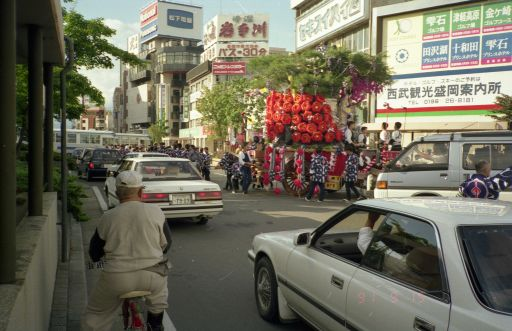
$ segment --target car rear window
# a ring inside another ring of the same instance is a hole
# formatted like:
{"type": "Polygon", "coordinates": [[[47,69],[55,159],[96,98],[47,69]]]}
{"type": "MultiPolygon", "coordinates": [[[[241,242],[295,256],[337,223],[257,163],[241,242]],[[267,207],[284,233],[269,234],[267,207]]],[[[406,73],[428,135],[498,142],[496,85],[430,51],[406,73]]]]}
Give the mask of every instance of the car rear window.
{"type": "Polygon", "coordinates": [[[481,302],[488,307],[501,312],[512,313],[512,225],[487,225],[483,226],[464,226],[459,228],[460,241],[463,246],[466,263],[473,287],[481,302]]]}
{"type": "Polygon", "coordinates": [[[95,152],[94,150],[94,154],[93,159],[109,160],[113,160],[120,159],[121,157],[118,151],[114,150],[96,150],[95,152]]]}
{"type": "Polygon", "coordinates": [[[177,180],[198,180],[202,178],[196,167],[189,161],[145,161],[137,163],[135,170],[139,172],[143,177],[143,181],[154,181],[177,180]]]}

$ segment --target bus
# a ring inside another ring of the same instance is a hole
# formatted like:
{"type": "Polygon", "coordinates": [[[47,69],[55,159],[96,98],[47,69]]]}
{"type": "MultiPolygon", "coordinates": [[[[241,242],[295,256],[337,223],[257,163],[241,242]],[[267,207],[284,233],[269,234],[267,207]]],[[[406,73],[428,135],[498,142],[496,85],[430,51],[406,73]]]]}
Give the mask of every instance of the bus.
{"type": "MultiPolygon", "coordinates": [[[[104,147],[108,145],[128,145],[147,146],[152,142],[148,134],[127,133],[115,133],[111,131],[89,130],[85,130],[67,129],[67,152],[70,153],[77,148],[93,148],[104,147]]],[[[60,151],[60,147],[61,133],[60,129],[54,129],[54,150],[60,151]]]]}

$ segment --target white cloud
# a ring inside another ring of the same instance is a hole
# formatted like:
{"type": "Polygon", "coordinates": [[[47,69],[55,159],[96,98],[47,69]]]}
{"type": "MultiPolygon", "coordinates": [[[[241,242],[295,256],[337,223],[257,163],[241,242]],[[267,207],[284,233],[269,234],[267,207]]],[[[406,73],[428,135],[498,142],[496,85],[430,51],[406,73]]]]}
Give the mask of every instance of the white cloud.
{"type": "MultiPolygon", "coordinates": [[[[120,86],[120,72],[119,61],[116,59],[112,61],[116,64],[113,69],[102,69],[80,70],[81,73],[89,78],[94,86],[102,92],[105,99],[105,105],[107,109],[112,109],[112,100],[115,87],[120,86]]],[[[116,35],[109,39],[110,42],[121,49],[126,50],[127,48],[127,41],[128,37],[139,32],[139,23],[125,23],[116,19],[105,19],[105,24],[110,27],[116,30],[116,35]]]]}

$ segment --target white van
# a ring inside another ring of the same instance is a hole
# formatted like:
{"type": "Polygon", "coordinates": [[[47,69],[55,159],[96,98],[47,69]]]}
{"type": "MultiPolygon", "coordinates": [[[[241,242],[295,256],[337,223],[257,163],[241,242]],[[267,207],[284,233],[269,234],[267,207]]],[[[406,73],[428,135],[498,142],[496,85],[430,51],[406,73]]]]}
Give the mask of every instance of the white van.
{"type": "MultiPolygon", "coordinates": [[[[488,160],[492,168],[492,176],[512,165],[512,131],[482,131],[480,132],[470,132],[439,134],[418,138],[405,148],[399,156],[388,165],[383,173],[379,174],[374,194],[375,198],[407,197],[416,196],[457,196],[459,185],[475,172],[475,163],[481,160],[488,160]]],[[[512,187],[500,194],[500,200],[512,201],[512,187]]]]}

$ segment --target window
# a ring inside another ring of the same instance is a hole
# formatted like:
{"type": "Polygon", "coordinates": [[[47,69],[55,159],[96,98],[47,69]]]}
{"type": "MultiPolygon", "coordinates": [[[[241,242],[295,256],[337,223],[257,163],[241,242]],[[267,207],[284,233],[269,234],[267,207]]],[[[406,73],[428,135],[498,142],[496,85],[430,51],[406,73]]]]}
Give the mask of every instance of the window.
{"type": "Polygon", "coordinates": [[[79,137],[80,139],[80,143],[83,144],[88,144],[89,142],[89,134],[85,133],[80,133],[79,137]]]}
{"type": "Polygon", "coordinates": [[[95,150],[93,156],[93,158],[97,160],[108,161],[116,161],[116,162],[121,159],[121,157],[120,153],[116,150],[110,150],[104,149],[106,150],[101,149],[103,150],[95,150]]]}
{"type": "Polygon", "coordinates": [[[359,230],[366,225],[365,224],[370,217],[373,216],[377,218],[374,228],[378,228],[386,215],[373,212],[363,211],[355,211],[347,216],[339,218],[339,221],[333,223],[331,227],[321,233],[318,233],[319,237],[315,238],[313,246],[318,249],[350,260],[357,263],[361,262],[362,254],[357,245],[359,230]]]}
{"type": "Polygon", "coordinates": [[[54,138],[55,136],[55,142],[60,142],[61,140],[61,136],[60,132],[55,132],[54,138]]]}
{"type": "Polygon", "coordinates": [[[125,170],[130,170],[132,166],[133,162],[134,161],[123,161],[119,167],[118,170],[118,172],[127,171],[125,170]]]}
{"type": "Polygon", "coordinates": [[[192,163],[188,161],[151,161],[147,161],[141,162],[136,165],[135,170],[139,172],[143,177],[143,181],[152,181],[175,180],[200,180],[201,177],[196,167],[192,165],[192,163]]]}
{"type": "Polygon", "coordinates": [[[362,264],[368,267],[394,279],[427,291],[433,295],[442,298],[443,284],[441,273],[441,265],[438,254],[439,247],[437,242],[435,229],[431,224],[405,216],[394,214],[390,214],[377,230],[364,256],[362,264]]]}
{"type": "Polygon", "coordinates": [[[458,229],[460,240],[465,257],[466,265],[475,292],[482,303],[486,306],[496,310],[511,314],[512,310],[512,225],[485,225],[483,226],[465,226],[458,229]]]}
{"type": "Polygon", "coordinates": [[[67,143],[75,144],[77,140],[76,133],[68,133],[67,136],[67,143]]]}
{"type": "Polygon", "coordinates": [[[391,170],[400,171],[417,171],[440,170],[448,170],[449,160],[449,142],[418,142],[420,143],[415,143],[408,146],[401,156],[390,164],[391,170]]]}
{"type": "Polygon", "coordinates": [[[504,170],[512,164],[512,144],[463,144],[463,156],[462,160],[464,169],[469,170],[474,170],[477,162],[481,160],[485,160],[489,161],[493,170],[504,170]]]}

